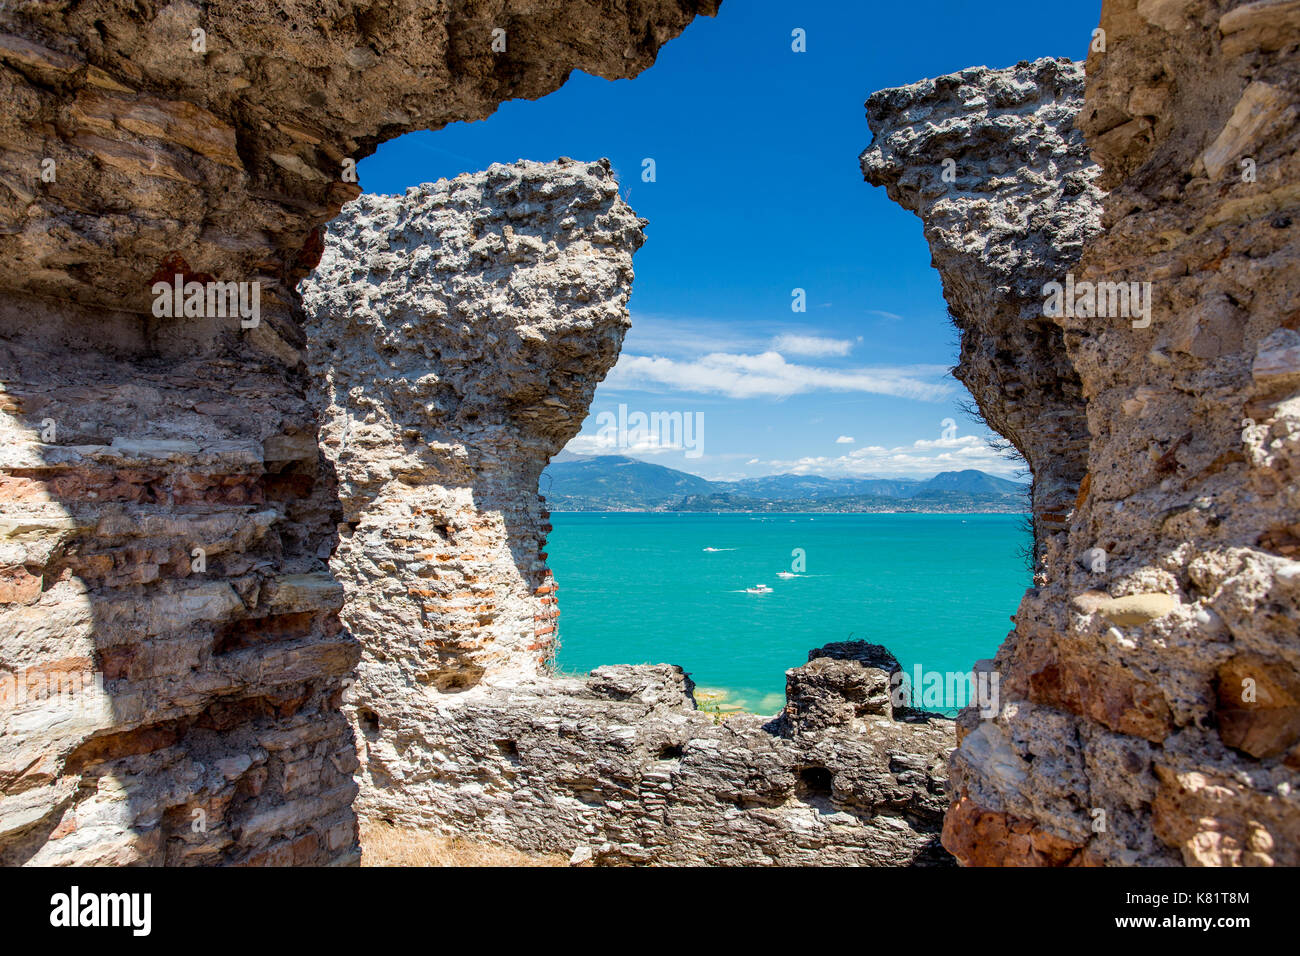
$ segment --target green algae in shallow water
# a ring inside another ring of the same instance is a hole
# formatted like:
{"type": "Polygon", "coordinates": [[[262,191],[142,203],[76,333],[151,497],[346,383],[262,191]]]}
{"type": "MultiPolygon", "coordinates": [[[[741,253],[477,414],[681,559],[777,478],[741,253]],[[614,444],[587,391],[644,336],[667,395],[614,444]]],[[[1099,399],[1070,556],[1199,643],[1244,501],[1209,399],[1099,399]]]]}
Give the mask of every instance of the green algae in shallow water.
{"type": "Polygon", "coordinates": [[[1027,541],[1019,515],[788,515],[612,514],[555,512],[548,542],[549,561],[560,589],[560,670],[580,674],[602,664],[660,662],[682,665],[696,683],[701,709],[772,714],[784,704],[785,671],[806,662],[808,650],[834,641],[865,640],[889,647],[910,677],[918,664],[926,671],[966,672],[977,659],[992,657],[1010,629],[1010,618],[1030,580],[1019,553],[1027,541]],[[802,549],[806,568],[794,577],[778,577],[778,572],[791,572],[795,549],[802,549]],[[707,706],[700,697],[703,688],[726,695],[707,706]],[[747,593],[762,582],[772,593],[747,593]]]}

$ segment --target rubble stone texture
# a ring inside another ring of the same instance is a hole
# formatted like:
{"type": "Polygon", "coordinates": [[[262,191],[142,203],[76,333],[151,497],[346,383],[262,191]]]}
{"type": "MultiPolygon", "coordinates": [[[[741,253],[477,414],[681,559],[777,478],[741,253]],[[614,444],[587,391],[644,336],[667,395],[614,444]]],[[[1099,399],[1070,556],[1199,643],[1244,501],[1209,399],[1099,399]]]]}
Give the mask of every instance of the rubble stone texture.
{"type": "Polygon", "coordinates": [[[1040,558],[1051,536],[1063,531],[1086,469],[1087,427],[1079,379],[1065,353],[1061,329],[1042,314],[1042,284],[1062,276],[1079,259],[1084,241],[1099,233],[1101,193],[1094,182],[1099,173],[1072,121],[1083,103],[1083,68],[1066,60],[1045,59],[1003,70],[979,68],[873,94],[866,105],[874,141],[859,159],[866,181],[886,188],[889,197],[922,218],[935,265],[942,275],[950,313],[961,334],[961,356],[954,375],[975,395],[981,416],[1030,464],[1036,552],[1040,558]]]}
{"type": "Polygon", "coordinates": [[[836,656],[835,645],[811,653],[808,665],[788,671],[788,708],[781,716],[719,718],[695,709],[692,683],[680,668],[667,665],[597,667],[587,679],[517,678],[482,684],[420,712],[418,728],[437,743],[413,758],[395,752],[399,734],[388,728],[412,717],[400,707],[388,709],[362,746],[370,762],[380,758],[393,775],[366,779],[359,812],[441,832],[471,834],[524,849],[568,854],[574,863],[746,865],[951,865],[952,859],[938,844],[946,798],[946,760],[954,742],[951,719],[893,711],[888,692],[893,661],[883,649],[858,643],[836,656]],[[802,723],[797,717],[805,707],[826,717],[802,723]]]}
{"type": "MultiPolygon", "coordinates": [[[[1077,121],[1102,172],[1103,231],[1087,238],[1075,271],[1077,282],[1152,282],[1154,306],[1149,327],[1121,317],[1061,318],[1066,354],[1081,383],[1090,437],[1085,475],[1067,530],[1045,549],[1039,584],[1027,593],[994,665],[1001,674],[1002,708],[995,720],[962,719],[963,739],[952,759],[954,801],[946,819],[944,845],[967,864],[1296,865],[1300,860],[1300,487],[1296,474],[1300,445],[1300,238],[1300,128],[1300,5],[1284,0],[1238,3],[1203,0],[1106,0],[1101,16],[1106,48],[1089,54],[1085,99],[1077,121]],[[1107,552],[1104,570],[1076,558],[1095,547],[1107,552]]],[[[981,235],[956,238],[978,253],[981,235]]],[[[971,267],[948,266],[959,284],[971,267]]],[[[991,288],[987,313],[1003,307],[991,288]]],[[[998,400],[975,390],[981,404],[998,400]]]]}
{"type": "Polygon", "coordinates": [[[132,311],[147,310],[149,279],[170,257],[179,256],[193,272],[230,280],[261,276],[285,297],[319,254],[319,227],[362,190],[345,178],[345,161],[361,161],[383,141],[406,132],[488,117],[505,99],[538,98],[558,88],[575,68],[610,79],[636,75],[697,15],[716,12],[717,0],[383,0],[345,0],[325,5],[309,0],[179,0],[134,4],[94,1],[8,4],[0,16],[0,139],[8,146],[0,162],[0,287],[132,311]],[[56,182],[42,182],[39,168],[46,157],[55,161],[56,182]]]}
{"type": "Polygon", "coordinates": [[[346,592],[344,623],[365,649],[358,682],[359,706],[385,711],[414,694],[402,711],[412,720],[441,693],[474,687],[486,671],[535,673],[552,656],[557,615],[555,585],[545,564],[546,513],[537,491],[540,472],[581,426],[596,386],[615,362],[627,327],[633,253],[644,241],[640,221],[621,198],[609,164],[561,160],[551,165],[525,161],[412,189],[404,196],[362,196],[329,226],[322,262],[303,285],[309,365],[324,418],[319,440],[339,480],[343,522],[333,567],[346,592]]]}
{"type": "Polygon", "coordinates": [[[598,667],[586,680],[527,681],[470,691],[462,704],[437,709],[431,725],[447,744],[418,778],[399,781],[407,818],[438,829],[478,833],[515,846],[569,853],[572,861],[608,864],[793,865],[952,865],[938,835],[946,802],[946,758],[954,743],[952,720],[893,709],[888,690],[897,664],[884,648],[855,642],[813,650],[806,665],[787,671],[787,710],[775,718],[736,715],[723,721],[695,709],[692,684],[679,668],[666,665],[598,667]]]}
{"type": "MultiPolygon", "coordinates": [[[[578,68],[609,77],[633,75],[713,0],[399,0],[395,3],[93,2],[6,5],[0,16],[0,497],[0,863],[355,863],[356,748],[340,700],[361,648],[338,620],[347,595],[361,596],[354,620],[376,633],[431,624],[416,658],[363,664],[354,713],[364,742],[363,810],[381,788],[413,818],[606,861],[940,861],[933,837],[951,724],[871,703],[890,668],[875,652],[824,650],[792,674],[784,716],[719,723],[691,708],[686,678],[671,668],[607,668],[580,682],[535,673],[554,625],[540,549],[546,518],[525,473],[581,416],[592,367],[549,365],[559,381],[530,380],[501,335],[562,354],[564,336],[467,273],[465,290],[499,341],[472,340],[446,314],[413,312],[402,320],[438,328],[446,340],[402,341],[384,324],[369,394],[345,366],[312,397],[296,284],[322,256],[324,225],[359,189],[347,169],[392,135],[486,116],[505,98],[542,96],[578,68]],[[152,316],[151,281],[175,276],[261,283],[261,323],[152,316]],[[475,406],[473,389],[492,369],[444,362],[440,349],[500,361],[507,405],[475,406]],[[406,738],[369,683],[394,687],[402,709],[428,700],[406,738]],[[426,594],[410,594],[414,534],[435,542],[426,594]],[[343,456],[352,439],[375,442],[373,462],[343,456]],[[318,401],[339,410],[317,448],[318,401]],[[380,600],[385,574],[401,587],[380,600]]],[[[1061,62],[965,74],[877,96],[864,172],[923,216],[963,339],[962,372],[987,418],[1034,466],[1039,575],[997,660],[1004,706],[993,720],[963,715],[944,844],[967,864],[1300,864],[1300,612],[1300,321],[1297,270],[1300,6],[1293,0],[1106,0],[1080,107],[1076,71],[1061,62]],[[1030,292],[1062,269],[1085,281],[1151,281],[1155,308],[1149,327],[1114,318],[1039,319],[1030,292]],[[947,184],[933,167],[950,140],[957,181],[947,184]],[[1095,187],[1108,190],[1097,232],[1095,187]]],[[[547,253],[502,228],[446,238],[475,264],[547,253]]],[[[336,318],[379,333],[389,313],[360,307],[336,318]]],[[[406,289],[390,263],[351,282],[406,289]]]]}
{"type": "Polygon", "coordinates": [[[355,748],[339,699],[361,649],[338,621],[345,594],[326,566],[338,543],[339,488],[317,444],[318,411],[311,402],[296,284],[319,259],[323,226],[360,187],[346,180],[347,165],[403,131],[486,117],[506,98],[540,96],[558,87],[575,67],[610,78],[635,75],[712,0],[427,2],[217,3],[8,3],[0,13],[0,290],[0,790],[0,863],[322,864],[356,862],[355,748]],[[191,281],[259,281],[261,322],[245,329],[236,318],[155,318],[151,283],[179,275],[191,281]],[[494,29],[505,29],[506,51],[491,50],[494,29]],[[196,28],[204,30],[204,53],[193,48],[196,28]]]}
{"type": "Polygon", "coordinates": [[[892,710],[889,681],[899,666],[884,649],[862,644],[829,646],[790,675],[789,706],[782,718],[736,717],[721,724],[696,709],[689,677],[671,665],[599,667],[587,680],[552,677],[544,666],[553,654],[558,606],[544,551],[549,516],[536,491],[541,470],[580,428],[595,387],[616,359],[628,322],[633,253],[643,243],[642,223],[621,199],[608,163],[519,162],[409,190],[405,196],[362,196],[329,226],[321,263],[303,285],[311,371],[326,415],[320,442],[338,477],[343,514],[332,570],[345,589],[343,624],[363,645],[363,657],[345,703],[359,742],[360,815],[603,863],[807,863],[924,864],[951,861],[937,841],[946,799],[942,768],[954,742],[951,720],[892,710]]]}
{"type": "Polygon", "coordinates": [[[303,285],[311,369],[325,415],[320,442],[339,478],[343,521],[333,567],[346,592],[345,624],[365,647],[354,704],[401,738],[437,747],[437,740],[415,729],[440,696],[473,688],[488,673],[538,675],[554,651],[557,590],[544,561],[548,514],[536,490],[541,470],[579,428],[596,386],[616,360],[627,327],[633,253],[644,241],[642,223],[622,200],[608,162],[548,164],[522,161],[412,189],[404,196],[364,196],[348,205],[329,229],[321,264],[303,285]]]}

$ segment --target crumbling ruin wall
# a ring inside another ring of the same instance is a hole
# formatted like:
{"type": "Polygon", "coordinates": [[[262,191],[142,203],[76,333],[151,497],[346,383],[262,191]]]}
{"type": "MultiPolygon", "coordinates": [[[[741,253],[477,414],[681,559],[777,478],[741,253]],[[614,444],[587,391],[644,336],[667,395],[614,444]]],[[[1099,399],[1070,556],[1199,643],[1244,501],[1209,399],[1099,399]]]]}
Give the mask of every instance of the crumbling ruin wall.
{"type": "Polygon", "coordinates": [[[436,735],[437,748],[386,800],[399,823],[454,834],[471,834],[524,849],[568,854],[573,861],[603,864],[952,866],[939,842],[946,797],[946,759],[954,743],[952,720],[894,707],[890,697],[899,666],[884,648],[854,641],[811,651],[808,664],[787,671],[787,708],[777,717],[735,716],[724,719],[696,710],[692,683],[680,668],[664,665],[597,667],[587,679],[520,680],[481,686],[430,710],[423,726],[436,735]]]}
{"type": "Polygon", "coordinates": [[[540,96],[558,87],[575,67],[610,78],[635,75],[697,14],[716,10],[713,0],[425,2],[295,2],[5,3],[0,21],[0,401],[0,863],[340,863],[356,861],[355,750],[339,697],[360,650],[337,620],[344,592],[327,571],[341,514],[335,477],[318,447],[295,285],[321,255],[321,228],[359,189],[350,170],[381,141],[410,130],[485,117],[505,98],[540,96]],[[201,307],[181,318],[156,315],[154,282],[237,282],[260,295],[257,321],[201,307]]]}
{"type": "Polygon", "coordinates": [[[603,0],[344,0],[324,6],[312,0],[93,1],[7,4],[0,14],[0,141],[6,144],[0,167],[0,287],[144,314],[150,309],[150,278],[170,260],[187,262],[185,271],[228,279],[261,278],[280,301],[291,302],[293,287],[320,254],[320,227],[361,190],[347,170],[384,140],[415,130],[486,118],[506,99],[537,98],[558,88],[575,68],[610,79],[634,75],[653,63],[657,50],[698,15],[716,12],[716,0],[646,0],[632,4],[603,0]],[[42,163],[53,160],[55,180],[42,180],[42,163]]]}
{"type": "Polygon", "coordinates": [[[558,608],[544,549],[549,517],[537,492],[539,473],[580,427],[596,386],[614,363],[627,328],[633,252],[643,243],[642,222],[621,199],[609,164],[562,160],[550,165],[525,161],[410,189],[405,196],[364,196],[350,204],[329,228],[322,262],[303,285],[311,370],[321,392],[322,446],[339,477],[343,521],[333,567],[346,592],[345,624],[364,647],[357,685],[349,695],[361,732],[370,734],[361,778],[378,780],[376,798],[417,806],[422,797],[414,783],[441,742],[428,728],[442,697],[470,690],[487,677],[539,675],[554,649],[558,608]]]}
{"type": "Polygon", "coordinates": [[[955,799],[945,821],[944,844],[965,863],[1033,865],[1089,864],[1296,865],[1300,858],[1300,487],[1295,477],[1300,443],[1300,242],[1295,221],[1300,210],[1300,59],[1300,6],[1292,2],[1106,0],[1078,124],[1102,170],[1104,231],[1086,240],[1074,281],[1151,283],[1151,320],[1114,314],[1059,316],[1066,352],[1081,382],[1090,438],[1085,476],[1064,537],[1046,551],[1044,577],[1021,601],[1015,630],[996,656],[1003,699],[996,719],[971,721],[951,762],[955,799]]]}
{"type": "Polygon", "coordinates": [[[689,678],[670,665],[598,668],[587,680],[553,677],[544,666],[553,654],[558,612],[555,583],[544,563],[548,513],[536,492],[540,471],[581,426],[596,386],[615,361],[627,326],[633,252],[644,242],[640,221],[621,199],[609,164],[563,160],[550,164],[522,161],[408,190],[404,196],[362,196],[328,227],[321,264],[303,284],[311,371],[322,392],[322,447],[338,477],[343,516],[331,569],[344,588],[343,624],[363,645],[362,659],[345,701],[360,750],[358,812],[364,817],[611,863],[935,863],[950,859],[937,843],[945,796],[943,770],[953,740],[951,720],[892,709],[889,683],[898,666],[884,650],[860,644],[825,648],[790,676],[790,706],[782,718],[737,717],[721,725],[695,709],[689,678]]]}
{"type": "Polygon", "coordinates": [[[885,188],[890,198],[921,217],[954,323],[961,332],[960,362],[953,372],[972,394],[985,421],[1009,441],[1030,466],[1036,557],[1041,560],[1050,538],[1063,531],[1086,469],[1087,427],[1079,378],[1065,352],[1061,327],[1042,315],[1042,286],[1077,263],[1084,241],[1099,233],[1101,192],[1094,183],[1098,172],[1073,121],[1083,102],[1083,68],[1066,60],[1045,59],[998,71],[980,67],[871,95],[866,114],[875,140],[859,159],[866,181],[885,188]]]}

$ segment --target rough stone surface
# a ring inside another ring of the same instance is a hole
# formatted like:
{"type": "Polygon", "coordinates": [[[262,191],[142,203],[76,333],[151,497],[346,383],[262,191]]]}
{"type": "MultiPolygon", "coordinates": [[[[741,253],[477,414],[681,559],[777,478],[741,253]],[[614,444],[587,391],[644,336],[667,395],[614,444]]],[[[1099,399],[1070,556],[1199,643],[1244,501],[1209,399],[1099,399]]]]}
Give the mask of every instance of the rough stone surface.
{"type": "Polygon", "coordinates": [[[838,717],[812,726],[792,719],[792,708],[777,717],[736,716],[722,720],[695,709],[692,684],[680,668],[667,665],[597,667],[587,680],[538,678],[486,682],[414,714],[391,709],[363,746],[364,762],[400,772],[368,781],[377,788],[361,811],[444,832],[473,834],[529,850],[561,852],[599,864],[799,865],[951,865],[938,840],[945,805],[945,760],[954,743],[951,719],[904,711],[895,717],[887,694],[868,710],[839,695],[846,688],[888,685],[889,673],[863,662],[888,658],[883,649],[859,644],[871,654],[834,660],[812,651],[808,665],[788,671],[788,697],[838,717]],[[439,742],[416,762],[395,748],[410,743],[395,731],[417,717],[421,731],[439,742]]]}
{"type": "Polygon", "coordinates": [[[949,859],[937,842],[945,795],[942,766],[954,742],[951,721],[892,708],[889,682],[899,665],[885,649],[860,643],[827,646],[789,674],[788,709],[782,718],[735,717],[723,723],[696,710],[690,678],[671,665],[598,667],[586,680],[552,678],[544,666],[553,651],[557,616],[556,585],[545,565],[546,508],[535,492],[541,469],[579,428],[596,385],[616,359],[626,327],[632,255],[642,242],[641,223],[621,199],[607,163],[521,162],[413,189],[400,197],[362,196],[329,226],[322,262],[303,286],[310,360],[326,414],[321,444],[338,477],[343,513],[332,569],[346,592],[342,621],[364,647],[356,681],[345,698],[360,747],[360,815],[604,863],[940,863],[949,859]]]}
{"type": "MultiPolygon", "coordinates": [[[[360,616],[410,608],[409,540],[449,541],[447,588],[393,627],[429,622],[429,646],[370,673],[392,681],[410,736],[352,704],[363,739],[363,795],[389,784],[416,818],[541,842],[555,832],[578,859],[692,861],[727,859],[883,862],[931,860],[950,723],[879,711],[883,668],[821,655],[793,677],[784,718],[720,723],[691,709],[685,678],[669,668],[615,668],[578,682],[540,674],[555,605],[539,561],[545,513],[523,481],[532,461],[580,418],[586,360],[544,383],[511,374],[520,398],[472,425],[474,370],[423,357],[449,390],[419,375],[418,340],[374,358],[375,393],[323,390],[342,417],[319,453],[295,285],[325,249],[321,227],[357,190],[343,168],[391,135],[486,115],[504,98],[547,93],[576,66],[611,77],[637,73],[709,0],[361,4],[29,3],[0,11],[0,290],[0,496],[0,863],[342,863],[356,860],[354,749],[339,697],[360,650],[338,623],[346,593],[367,595],[360,616]],[[154,278],[261,282],[262,322],[250,329],[220,318],[155,319],[148,308],[154,278]],[[353,426],[380,451],[372,466],[339,458],[353,426]],[[372,569],[356,535],[373,507],[384,519],[372,569]],[[342,535],[347,546],[341,587],[326,567],[342,535]],[[457,448],[486,471],[453,470],[457,448]],[[481,782],[468,768],[496,752],[481,782]],[[384,575],[402,585],[381,604],[384,575]]],[[[1300,8],[1291,0],[1104,0],[1105,50],[1092,53],[1081,107],[1074,68],[1061,62],[965,73],[872,98],[877,143],[863,158],[864,173],[923,216],[963,340],[961,373],[990,423],[1019,447],[1034,469],[1038,576],[996,661],[1003,698],[996,718],[963,715],[944,842],[968,864],[1299,864],[1300,385],[1296,218],[1300,211],[1300,8]],[[1111,318],[1039,318],[1035,290],[1073,268],[1081,281],[1151,281],[1155,313],[1146,327],[1111,318]],[[1097,176],[1066,120],[1076,112],[1097,176]],[[1109,190],[1097,232],[1095,186],[1109,190]]],[[[498,323],[489,304],[510,291],[476,286],[467,275],[476,321],[553,348],[544,322],[498,323]]],[[[502,229],[448,239],[461,255],[546,255],[502,229]]],[[[459,351],[512,366],[503,342],[468,342],[441,313],[425,316],[459,351]]],[[[341,320],[376,323],[360,308],[341,320]]]]}
{"type": "Polygon", "coordinates": [[[106,321],[93,346],[72,347],[68,311],[30,307],[47,327],[0,341],[6,413],[0,421],[0,563],[10,571],[0,610],[0,862],[14,863],[316,863],[356,859],[354,749],[337,701],[342,680],[358,659],[357,644],[338,627],[343,590],[329,577],[324,559],[333,549],[337,491],[314,443],[316,422],[297,381],[269,362],[242,366],[227,352],[188,354],[157,339],[150,349],[106,321]]]}
{"type": "Polygon", "coordinates": [[[1086,470],[1087,428],[1079,379],[1064,349],[1061,329],[1043,314],[1043,284],[1061,279],[1078,261],[1085,241],[1100,232],[1100,192],[1094,182],[1099,174],[1073,121],[1082,104],[1084,76],[1081,66],[1065,60],[1045,59],[998,71],[980,67],[871,95],[865,107],[874,142],[859,158],[866,181],[886,188],[889,197],[921,217],[953,320],[961,333],[961,359],[953,374],[972,392],[984,420],[1011,443],[1030,466],[1036,551],[1040,559],[1052,534],[1063,531],[1086,470]]]}
{"type": "Polygon", "coordinates": [[[442,695],[465,691],[490,674],[536,673],[552,654],[558,608],[544,550],[548,515],[536,491],[541,470],[580,428],[596,386],[613,364],[627,328],[633,252],[643,243],[642,223],[622,200],[608,163],[522,162],[411,189],[405,196],[362,196],[329,227],[322,262],[303,286],[311,367],[325,415],[321,444],[338,475],[343,516],[333,567],[348,596],[343,621],[366,649],[352,697],[357,708],[378,714],[381,726],[437,747],[437,739],[407,724],[442,695]],[[396,725],[389,719],[396,707],[406,716],[396,725]]]}
{"type": "Polygon", "coordinates": [[[558,87],[575,67],[609,77],[635,75],[697,14],[715,10],[710,0],[426,2],[118,3],[6,3],[0,13],[0,290],[0,702],[0,863],[355,863],[355,749],[339,697],[360,650],[337,620],[344,590],[328,574],[342,512],[332,466],[318,449],[295,285],[322,253],[321,228],[360,187],[345,180],[344,162],[407,130],[485,117],[505,98],[539,96],[558,87]],[[259,282],[262,316],[254,328],[226,317],[155,318],[151,282],[175,278],[259,282]],[[506,52],[491,51],[491,30],[506,29],[506,52]],[[206,53],[191,50],[193,29],[206,30],[206,53]]]}
{"type": "Polygon", "coordinates": [[[307,0],[178,0],[130,5],[96,1],[6,4],[0,18],[0,138],[8,147],[0,162],[0,287],[133,311],[147,310],[149,279],[174,256],[188,263],[186,271],[234,281],[259,276],[285,300],[320,252],[318,228],[361,189],[345,178],[345,160],[360,161],[384,141],[406,132],[485,118],[504,100],[539,97],[558,88],[575,68],[610,79],[634,75],[652,64],[659,48],[698,15],[716,12],[717,0],[382,0],[342,0],[325,5],[307,0]],[[56,181],[41,181],[41,163],[55,160],[56,181]],[[204,31],[202,52],[195,50],[194,30],[204,31]]]}
{"type": "Polygon", "coordinates": [[[963,716],[963,741],[951,760],[955,798],[945,826],[944,844],[964,862],[977,864],[1286,865],[1300,864],[1300,747],[1296,714],[1300,657],[1300,481],[1300,396],[1294,348],[1300,323],[1299,157],[1300,27],[1287,3],[1106,0],[1101,14],[1107,50],[1092,52],[1079,126],[1104,173],[1103,231],[1087,238],[1076,270],[1078,281],[1152,282],[1153,308],[1149,326],[1113,317],[1061,317],[1067,358],[1078,374],[1090,438],[1085,476],[1065,534],[1046,547],[1038,585],[1027,593],[995,664],[1001,675],[1001,711],[990,721],[963,716]],[[1094,547],[1107,553],[1104,571],[1072,559],[1094,547]]]}

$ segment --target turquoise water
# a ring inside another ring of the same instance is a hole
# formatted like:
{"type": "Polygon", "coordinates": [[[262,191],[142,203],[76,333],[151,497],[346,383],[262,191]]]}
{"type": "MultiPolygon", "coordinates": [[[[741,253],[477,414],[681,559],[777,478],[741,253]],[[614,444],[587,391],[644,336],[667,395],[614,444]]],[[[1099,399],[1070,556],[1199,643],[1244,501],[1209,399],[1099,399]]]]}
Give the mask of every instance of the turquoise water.
{"type": "Polygon", "coordinates": [[[725,692],[722,708],[773,714],[784,705],[784,670],[805,663],[808,650],[836,640],[865,640],[887,646],[910,675],[918,664],[927,672],[967,672],[975,660],[992,656],[1011,628],[1010,620],[1030,579],[1020,552],[1029,539],[1020,515],[899,514],[809,515],[555,513],[548,542],[549,561],[560,589],[560,670],[580,674],[602,664],[669,663],[681,665],[705,693],[725,692]],[[775,573],[791,570],[795,548],[805,552],[805,573],[784,580],[775,573]],[[750,594],[744,590],[762,582],[774,593],[750,594]]]}

